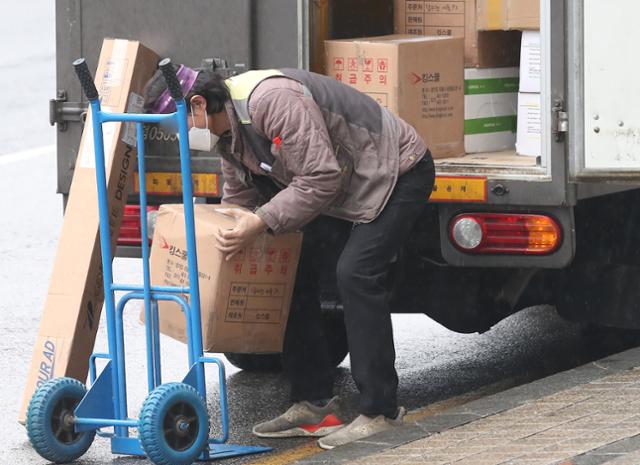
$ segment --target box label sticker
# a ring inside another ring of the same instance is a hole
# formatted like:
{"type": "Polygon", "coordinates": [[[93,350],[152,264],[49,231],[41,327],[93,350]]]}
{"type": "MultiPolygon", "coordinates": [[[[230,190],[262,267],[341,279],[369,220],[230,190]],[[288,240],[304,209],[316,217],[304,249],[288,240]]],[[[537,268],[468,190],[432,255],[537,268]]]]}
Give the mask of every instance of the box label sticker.
{"type": "MultiPolygon", "coordinates": [[[[89,112],[84,127],[84,136],[80,158],[80,168],[95,169],[95,152],[93,128],[91,112],[89,112]]],[[[116,133],[122,123],[116,123],[110,122],[102,125],[105,162],[105,168],[108,168],[112,153],[115,141],[116,133]]]]}
{"type": "Polygon", "coordinates": [[[437,176],[429,202],[481,202],[483,203],[487,201],[487,182],[486,178],[472,177],[453,177],[437,176]]]}
{"type": "MultiPolygon", "coordinates": [[[[143,113],[144,105],[144,98],[140,95],[132,91],[129,96],[127,108],[127,113],[143,113]]],[[[136,123],[126,123],[121,141],[129,146],[136,147],[137,145],[137,136],[136,123]]]]}
{"type": "Polygon", "coordinates": [[[225,317],[225,322],[243,322],[269,324],[274,324],[279,323],[283,309],[284,304],[285,284],[261,283],[248,283],[232,282],[230,288],[230,292],[225,317]]]}
{"type": "Polygon", "coordinates": [[[405,6],[405,25],[406,33],[414,35],[465,36],[464,24],[465,26],[465,2],[460,0],[454,1],[432,0],[407,0],[405,6]]]}

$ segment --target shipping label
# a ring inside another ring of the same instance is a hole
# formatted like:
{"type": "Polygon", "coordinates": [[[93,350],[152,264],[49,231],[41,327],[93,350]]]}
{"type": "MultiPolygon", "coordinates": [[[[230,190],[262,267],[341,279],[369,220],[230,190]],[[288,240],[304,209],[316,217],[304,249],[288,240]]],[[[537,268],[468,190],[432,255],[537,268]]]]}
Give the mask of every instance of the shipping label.
{"type": "Polygon", "coordinates": [[[405,4],[405,33],[414,35],[465,36],[465,1],[461,0],[457,1],[447,1],[407,0],[405,4]]]}
{"type": "Polygon", "coordinates": [[[225,317],[225,322],[238,322],[251,323],[278,324],[283,312],[284,302],[285,284],[261,283],[251,283],[233,282],[230,287],[230,292],[225,317]]]}
{"type": "MultiPolygon", "coordinates": [[[[95,150],[93,129],[91,115],[91,111],[89,111],[87,117],[84,127],[84,135],[82,147],[80,155],[80,161],[79,168],[95,169],[95,150]]],[[[120,127],[120,123],[111,123],[102,124],[103,141],[105,164],[105,168],[108,169],[115,142],[116,132],[120,127]]]]}
{"type": "Polygon", "coordinates": [[[292,262],[293,252],[290,247],[249,247],[243,250],[232,259],[234,280],[230,286],[225,315],[225,321],[230,322],[273,324],[279,323],[284,312],[286,286],[284,283],[295,269],[292,262]],[[273,282],[244,282],[243,277],[253,277],[259,274],[266,280],[273,279],[273,282]]]}

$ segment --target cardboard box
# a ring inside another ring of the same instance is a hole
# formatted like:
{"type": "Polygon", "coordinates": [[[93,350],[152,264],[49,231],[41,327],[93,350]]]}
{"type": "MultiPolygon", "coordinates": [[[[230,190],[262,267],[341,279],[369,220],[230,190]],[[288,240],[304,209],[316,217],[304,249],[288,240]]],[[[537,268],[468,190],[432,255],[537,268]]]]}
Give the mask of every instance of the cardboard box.
{"type": "Polygon", "coordinates": [[[400,34],[447,36],[465,37],[465,67],[506,67],[518,65],[520,33],[516,31],[505,31],[477,32],[476,27],[476,0],[394,0],[394,9],[395,33],[400,34]]]}
{"type": "Polygon", "coordinates": [[[518,97],[518,124],[516,150],[519,155],[538,157],[542,155],[541,106],[541,94],[535,93],[520,93],[518,97]]]}
{"type": "Polygon", "coordinates": [[[477,0],[477,17],[476,22],[478,30],[482,31],[503,30],[540,30],[540,2],[537,0],[477,0]]]}
{"type": "MultiPolygon", "coordinates": [[[[259,236],[253,245],[242,251],[231,260],[226,261],[223,253],[214,248],[215,239],[213,235],[218,229],[233,228],[236,220],[217,211],[220,207],[216,205],[195,205],[196,237],[201,305],[203,345],[205,351],[212,352],[264,353],[281,352],[302,243],[302,232],[275,236],[265,233],[259,236]]],[[[188,275],[183,205],[162,205],[157,218],[151,255],[151,281],[153,285],[188,287],[189,283],[188,275]]],[[[183,342],[187,341],[185,318],[178,304],[173,302],[159,302],[160,332],[183,342]]],[[[144,310],[140,316],[144,322],[144,310]]]]}
{"type": "Polygon", "coordinates": [[[463,39],[453,37],[416,37],[405,35],[392,35],[364,39],[327,41],[325,45],[327,54],[328,75],[366,93],[413,126],[424,139],[435,158],[446,158],[464,155],[464,94],[463,39]]]}
{"type": "Polygon", "coordinates": [[[525,31],[522,36],[520,74],[520,92],[533,93],[541,93],[541,70],[542,66],[541,45],[540,31],[525,31]]]}
{"type": "MultiPolygon", "coordinates": [[[[24,423],[26,409],[35,389],[48,380],[68,375],[84,382],[87,375],[89,358],[92,352],[104,298],[99,233],[98,206],[91,119],[89,115],[85,124],[50,282],[20,410],[19,421],[24,423]]],[[[139,108],[143,86],[153,74],[157,66],[158,56],[137,41],[106,39],[103,43],[96,75],[96,85],[100,93],[103,109],[121,113],[130,108],[139,108]]],[[[112,244],[116,242],[136,160],[135,137],[122,123],[109,123],[103,127],[107,168],[112,244]]]]}
{"type": "Polygon", "coordinates": [[[519,68],[503,68],[483,69],[471,68],[465,70],[465,149],[467,153],[494,152],[509,150],[515,150],[517,122],[518,92],[519,84],[519,68]]]}

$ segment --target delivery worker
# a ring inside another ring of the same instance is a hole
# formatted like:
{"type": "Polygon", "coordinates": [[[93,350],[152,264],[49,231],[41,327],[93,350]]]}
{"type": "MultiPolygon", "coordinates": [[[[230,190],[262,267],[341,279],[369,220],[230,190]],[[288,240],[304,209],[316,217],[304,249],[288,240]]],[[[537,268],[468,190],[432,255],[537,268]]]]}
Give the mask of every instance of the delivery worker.
{"type": "MultiPolygon", "coordinates": [[[[234,230],[218,231],[216,247],[230,258],[266,230],[274,234],[303,230],[305,237],[284,344],[283,367],[291,383],[292,407],[279,417],[254,426],[253,431],[259,437],[316,436],[321,447],[329,449],[402,425],[405,409],[397,406],[397,378],[388,291],[384,283],[391,263],[407,239],[413,225],[427,203],[434,183],[434,164],[424,141],[410,125],[388,111],[368,96],[329,77],[295,69],[249,71],[226,80],[210,70],[194,71],[182,65],[177,71],[189,110],[189,139],[191,150],[216,151],[221,155],[224,183],[222,203],[240,205],[248,210],[230,210],[238,221],[234,230]],[[348,227],[349,236],[337,262],[336,277],[343,305],[353,378],[360,393],[359,416],[348,425],[342,424],[333,392],[334,372],[323,331],[313,237],[318,225],[327,217],[348,227]]],[[[146,87],[146,107],[155,113],[170,112],[175,108],[158,73],[146,87]]]]}

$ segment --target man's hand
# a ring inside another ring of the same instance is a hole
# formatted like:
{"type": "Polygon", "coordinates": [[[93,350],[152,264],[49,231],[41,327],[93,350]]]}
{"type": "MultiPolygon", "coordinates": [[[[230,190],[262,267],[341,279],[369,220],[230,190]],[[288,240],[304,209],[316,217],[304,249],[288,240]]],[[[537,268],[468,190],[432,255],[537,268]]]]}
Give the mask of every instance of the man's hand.
{"type": "Polygon", "coordinates": [[[235,218],[237,222],[234,228],[229,230],[223,230],[219,229],[214,235],[217,241],[216,248],[226,254],[226,260],[230,260],[233,256],[250,243],[254,241],[259,234],[265,231],[268,227],[260,217],[252,212],[235,209],[218,209],[217,211],[221,213],[235,218]]]}

